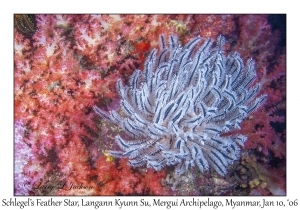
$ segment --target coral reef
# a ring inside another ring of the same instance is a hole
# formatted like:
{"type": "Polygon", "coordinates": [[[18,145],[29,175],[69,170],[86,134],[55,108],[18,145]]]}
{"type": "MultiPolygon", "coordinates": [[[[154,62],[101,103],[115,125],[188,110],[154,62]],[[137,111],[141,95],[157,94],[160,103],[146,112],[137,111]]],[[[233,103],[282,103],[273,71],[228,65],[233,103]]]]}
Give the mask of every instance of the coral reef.
{"type": "Polygon", "coordinates": [[[15,195],[22,195],[157,195],[161,194],[178,195],[272,195],[285,193],[285,163],[286,151],[285,128],[286,94],[285,87],[286,63],[285,50],[281,35],[286,33],[273,28],[269,21],[271,15],[111,15],[45,15],[15,15],[14,46],[14,109],[15,131],[15,195]],[[241,158],[227,168],[228,173],[222,178],[212,170],[201,174],[196,167],[183,175],[173,175],[173,167],[166,167],[160,172],[143,168],[134,169],[127,165],[128,159],[108,158],[106,150],[117,150],[114,137],[118,135],[124,139],[128,139],[127,134],[119,127],[98,117],[93,110],[94,105],[107,112],[119,109],[119,101],[115,83],[121,78],[123,84],[129,84],[129,79],[136,68],[143,71],[145,62],[151,50],[159,46],[158,38],[161,33],[168,37],[172,34],[178,35],[178,42],[183,46],[198,36],[215,40],[221,34],[225,36],[224,53],[228,57],[228,52],[239,51],[243,60],[254,59],[256,68],[257,80],[261,81],[262,91],[258,94],[269,95],[261,108],[247,117],[240,125],[241,129],[220,135],[227,139],[226,135],[242,135],[247,137],[241,158]],[[243,165],[243,159],[254,156],[259,168],[254,169],[251,161],[243,165]],[[241,179],[242,168],[253,171],[245,180],[241,179]],[[184,186],[188,186],[188,191],[184,191],[184,186]]]}

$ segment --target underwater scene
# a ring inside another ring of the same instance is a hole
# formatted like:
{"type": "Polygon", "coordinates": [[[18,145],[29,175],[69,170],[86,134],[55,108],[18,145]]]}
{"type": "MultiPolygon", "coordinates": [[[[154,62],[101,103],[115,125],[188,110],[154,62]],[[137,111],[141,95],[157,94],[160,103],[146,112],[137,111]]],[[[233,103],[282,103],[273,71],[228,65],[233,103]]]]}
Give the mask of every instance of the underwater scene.
{"type": "Polygon", "coordinates": [[[14,14],[14,195],[23,196],[65,196],[76,195],[119,196],[124,195],[233,196],[265,196],[286,195],[286,14],[247,15],[237,14],[175,14],[139,15],[119,14],[14,14]]]}

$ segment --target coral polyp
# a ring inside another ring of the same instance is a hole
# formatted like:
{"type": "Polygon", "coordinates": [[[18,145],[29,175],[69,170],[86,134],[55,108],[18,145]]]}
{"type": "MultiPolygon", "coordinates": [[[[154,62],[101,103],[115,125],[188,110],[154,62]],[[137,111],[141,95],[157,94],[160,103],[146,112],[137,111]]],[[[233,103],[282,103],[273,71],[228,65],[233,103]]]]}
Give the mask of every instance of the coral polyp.
{"type": "Polygon", "coordinates": [[[134,167],[146,166],[158,171],[167,166],[175,166],[176,173],[181,174],[195,165],[203,172],[212,167],[218,173],[223,176],[227,173],[227,167],[239,158],[240,150],[247,138],[242,135],[224,136],[220,134],[230,131],[239,129],[242,121],[259,107],[265,99],[267,95],[258,95],[260,88],[260,83],[255,83],[256,77],[254,62],[251,58],[244,67],[243,61],[236,51],[225,55],[222,49],[225,41],[224,37],[219,36],[215,44],[210,38],[205,40],[199,37],[194,38],[184,46],[179,46],[177,36],[170,36],[168,45],[161,34],[159,54],[155,48],[149,55],[145,63],[144,71],[135,70],[130,79],[128,84],[124,86],[120,78],[117,82],[117,88],[120,98],[121,111],[112,110],[109,113],[94,106],[94,110],[102,117],[117,124],[124,129],[131,139],[124,139],[118,135],[114,138],[122,151],[108,151],[112,157],[129,158],[130,165],[134,167]]]}

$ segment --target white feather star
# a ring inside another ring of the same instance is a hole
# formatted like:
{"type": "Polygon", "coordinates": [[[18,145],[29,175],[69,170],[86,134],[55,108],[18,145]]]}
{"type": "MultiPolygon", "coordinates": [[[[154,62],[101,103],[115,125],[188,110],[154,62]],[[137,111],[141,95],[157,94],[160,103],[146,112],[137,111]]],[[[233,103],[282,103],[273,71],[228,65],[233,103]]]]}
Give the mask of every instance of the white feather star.
{"type": "Polygon", "coordinates": [[[133,138],[130,142],[117,135],[115,139],[122,151],[109,151],[111,156],[130,158],[129,163],[134,167],[139,167],[145,165],[160,171],[165,165],[175,165],[177,173],[182,174],[191,167],[197,165],[202,172],[212,167],[223,177],[227,172],[227,167],[239,158],[240,150],[239,143],[242,147],[247,137],[240,135],[221,138],[220,133],[238,129],[241,121],[260,106],[267,95],[256,97],[261,85],[252,84],[256,77],[253,60],[250,59],[245,67],[238,53],[232,53],[227,56],[222,54],[223,37],[219,36],[215,47],[211,47],[213,43],[209,38],[201,46],[197,47],[201,38],[199,37],[193,39],[183,47],[177,45],[177,36],[170,36],[169,47],[165,44],[164,36],[160,36],[160,54],[155,48],[150,54],[146,62],[144,71],[137,70],[132,74],[129,85],[123,85],[120,79],[117,83],[117,89],[121,99],[121,107],[125,115],[114,111],[107,113],[97,107],[93,107],[99,115],[121,126],[133,138]]]}

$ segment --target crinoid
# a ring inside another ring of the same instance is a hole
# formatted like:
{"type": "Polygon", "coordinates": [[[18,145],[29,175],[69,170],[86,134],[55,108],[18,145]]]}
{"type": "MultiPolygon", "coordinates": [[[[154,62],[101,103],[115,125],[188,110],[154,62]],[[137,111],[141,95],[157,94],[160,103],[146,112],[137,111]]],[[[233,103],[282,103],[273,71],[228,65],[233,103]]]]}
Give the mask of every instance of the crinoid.
{"type": "Polygon", "coordinates": [[[202,172],[212,167],[223,177],[227,172],[227,167],[239,158],[240,148],[244,144],[246,137],[242,135],[223,137],[219,134],[239,128],[241,121],[260,106],[266,97],[266,95],[257,96],[260,86],[259,84],[253,84],[256,77],[253,59],[248,60],[247,65],[243,66],[243,61],[238,53],[234,52],[225,57],[222,51],[222,47],[225,41],[221,35],[215,44],[209,39],[204,40],[202,45],[199,45],[200,37],[194,38],[183,47],[178,44],[177,36],[170,36],[169,45],[166,45],[164,36],[160,36],[160,53],[155,49],[150,53],[145,64],[144,71],[135,70],[131,77],[128,85],[123,85],[120,79],[117,83],[117,89],[121,99],[121,111],[115,111],[105,112],[97,107],[93,108],[100,116],[117,124],[121,127],[131,136],[133,140],[124,140],[119,135],[114,138],[122,151],[109,151],[110,156],[129,158],[129,163],[134,167],[146,166],[159,170],[168,165],[175,165],[177,173],[182,174],[191,167],[197,165],[202,172]]]}
{"type": "Polygon", "coordinates": [[[18,32],[25,36],[29,38],[31,38],[33,34],[34,34],[36,30],[35,15],[31,14],[15,14],[14,17],[14,25],[18,32]]]}

